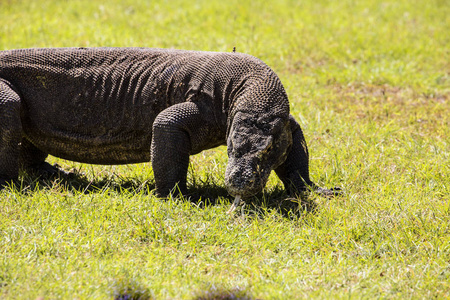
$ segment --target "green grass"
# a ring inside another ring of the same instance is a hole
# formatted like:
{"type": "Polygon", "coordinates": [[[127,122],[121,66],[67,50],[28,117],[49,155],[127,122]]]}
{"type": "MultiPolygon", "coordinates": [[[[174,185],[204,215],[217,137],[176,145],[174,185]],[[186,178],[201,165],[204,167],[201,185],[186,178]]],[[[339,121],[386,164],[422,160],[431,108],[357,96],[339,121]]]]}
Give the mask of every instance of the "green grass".
{"type": "Polygon", "coordinates": [[[341,186],[346,193],[341,197],[327,200],[311,195],[308,200],[316,204],[315,212],[304,212],[297,202],[283,201],[282,184],[272,175],[264,193],[252,199],[233,216],[225,215],[231,201],[224,188],[226,149],[222,147],[192,157],[188,185],[201,199],[171,199],[164,201],[153,197],[153,174],[149,164],[107,167],[86,165],[50,158],[68,170],[75,169],[78,174],[75,178],[41,181],[25,176],[21,187],[0,191],[0,299],[112,298],[127,294],[136,298],[175,299],[211,298],[228,295],[249,299],[330,298],[444,299],[450,297],[450,20],[449,0],[327,1],[323,0],[235,1],[107,1],[24,1],[0,1],[0,49],[35,47],[94,46],[143,46],[231,52],[232,48],[262,58],[279,74],[291,100],[292,113],[302,125],[310,148],[312,178],[322,186],[341,186]]]}

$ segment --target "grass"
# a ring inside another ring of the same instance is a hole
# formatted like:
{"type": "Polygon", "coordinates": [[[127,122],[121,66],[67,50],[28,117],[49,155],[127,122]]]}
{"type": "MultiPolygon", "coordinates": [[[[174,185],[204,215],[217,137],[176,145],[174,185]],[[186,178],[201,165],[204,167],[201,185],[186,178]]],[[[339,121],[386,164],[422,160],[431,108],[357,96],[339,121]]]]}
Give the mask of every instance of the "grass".
{"type": "Polygon", "coordinates": [[[237,50],[260,57],[278,73],[290,97],[292,113],[302,125],[310,147],[312,178],[322,186],[341,186],[346,192],[342,197],[327,200],[311,195],[308,200],[315,204],[315,212],[304,212],[298,202],[285,201],[281,183],[273,174],[263,194],[253,198],[233,216],[225,215],[231,201],[224,188],[225,148],[207,151],[193,157],[188,177],[190,190],[202,196],[198,199],[156,199],[153,194],[153,175],[149,164],[121,166],[92,166],[51,158],[51,162],[76,171],[76,177],[42,181],[24,176],[21,187],[0,191],[0,298],[14,299],[95,298],[136,299],[209,299],[370,298],[413,299],[450,298],[450,116],[450,58],[450,6],[448,0],[390,1],[246,1],[108,1],[28,1],[12,0],[0,2],[0,49],[35,47],[94,46],[145,46],[217,51],[237,50]]]}

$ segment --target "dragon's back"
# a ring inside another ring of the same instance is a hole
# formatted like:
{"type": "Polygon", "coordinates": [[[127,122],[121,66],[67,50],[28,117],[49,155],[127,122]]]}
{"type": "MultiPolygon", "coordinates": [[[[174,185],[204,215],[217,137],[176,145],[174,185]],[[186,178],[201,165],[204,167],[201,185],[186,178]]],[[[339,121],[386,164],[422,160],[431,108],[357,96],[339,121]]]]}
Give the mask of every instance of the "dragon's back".
{"type": "MultiPolygon", "coordinates": [[[[59,155],[70,159],[89,162],[88,155],[94,145],[103,158],[109,152],[128,152],[137,158],[124,157],[123,161],[148,161],[151,136],[150,128],[158,113],[168,105],[158,100],[156,93],[155,82],[150,78],[162,65],[158,65],[158,55],[151,51],[146,51],[104,48],[100,49],[63,48],[61,49],[30,49],[6,51],[0,54],[0,78],[8,81],[19,94],[22,101],[21,114],[24,134],[37,146],[49,153],[53,154],[55,149],[67,149],[65,154],[59,155]],[[82,153],[86,153],[86,157],[76,159],[82,153]],[[73,148],[75,153],[69,153],[73,148]]],[[[91,154],[92,160],[97,161],[96,157],[91,154]]],[[[121,158],[117,158],[114,162],[120,162],[121,158]]]]}
{"type": "Polygon", "coordinates": [[[208,108],[213,122],[224,129],[232,102],[242,96],[241,103],[251,110],[260,107],[274,107],[265,103],[263,98],[270,102],[272,97],[265,97],[264,79],[281,96],[283,109],[288,103],[279,79],[263,62],[249,55],[234,53],[223,53],[144,48],[55,48],[51,49],[29,49],[0,51],[0,79],[5,80],[17,91],[21,99],[21,116],[24,135],[39,148],[48,153],[73,160],[95,163],[115,163],[136,161],[149,161],[152,124],[159,113],[171,105],[187,101],[195,101],[208,108]],[[110,159],[108,153],[129,153],[128,157],[110,159]],[[92,146],[101,154],[97,157],[92,156],[92,146]],[[61,149],[66,149],[66,153],[55,153],[61,149]],[[77,145],[73,151],[71,145],[77,145]],[[102,162],[98,157],[105,158],[102,162]]]}

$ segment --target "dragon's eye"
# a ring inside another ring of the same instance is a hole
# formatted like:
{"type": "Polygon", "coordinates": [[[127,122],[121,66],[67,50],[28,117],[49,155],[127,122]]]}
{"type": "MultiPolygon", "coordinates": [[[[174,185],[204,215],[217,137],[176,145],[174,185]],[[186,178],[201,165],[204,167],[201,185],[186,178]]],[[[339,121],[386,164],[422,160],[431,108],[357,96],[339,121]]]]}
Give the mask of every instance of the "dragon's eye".
{"type": "Polygon", "coordinates": [[[258,127],[264,131],[264,132],[268,132],[270,131],[272,127],[271,124],[267,123],[263,123],[258,126],[258,127]]]}
{"type": "Polygon", "coordinates": [[[255,126],[254,125],[253,119],[252,121],[250,118],[247,118],[245,119],[244,120],[244,124],[248,126],[249,127],[255,126]]]}

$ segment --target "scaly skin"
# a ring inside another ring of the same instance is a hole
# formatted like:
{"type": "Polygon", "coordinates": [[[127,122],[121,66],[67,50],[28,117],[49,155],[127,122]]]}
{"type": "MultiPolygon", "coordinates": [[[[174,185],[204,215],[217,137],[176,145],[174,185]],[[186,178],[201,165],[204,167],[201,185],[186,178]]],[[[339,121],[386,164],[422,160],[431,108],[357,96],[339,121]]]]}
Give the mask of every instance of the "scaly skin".
{"type": "MultiPolygon", "coordinates": [[[[271,170],[275,171],[292,194],[304,190],[309,186],[316,188],[309,178],[307,146],[299,125],[289,114],[288,98],[278,77],[265,63],[247,54],[203,52],[141,48],[61,48],[57,49],[32,49],[0,51],[0,186],[18,178],[20,168],[51,171],[45,160],[48,154],[74,161],[97,164],[125,164],[151,161],[155,176],[157,195],[166,196],[177,186],[182,193],[186,192],[186,176],[190,155],[224,144],[228,146],[229,161],[226,169],[225,184],[230,194],[245,198],[263,190],[271,170]]],[[[326,195],[334,192],[324,189],[316,189],[326,195]]]]}

